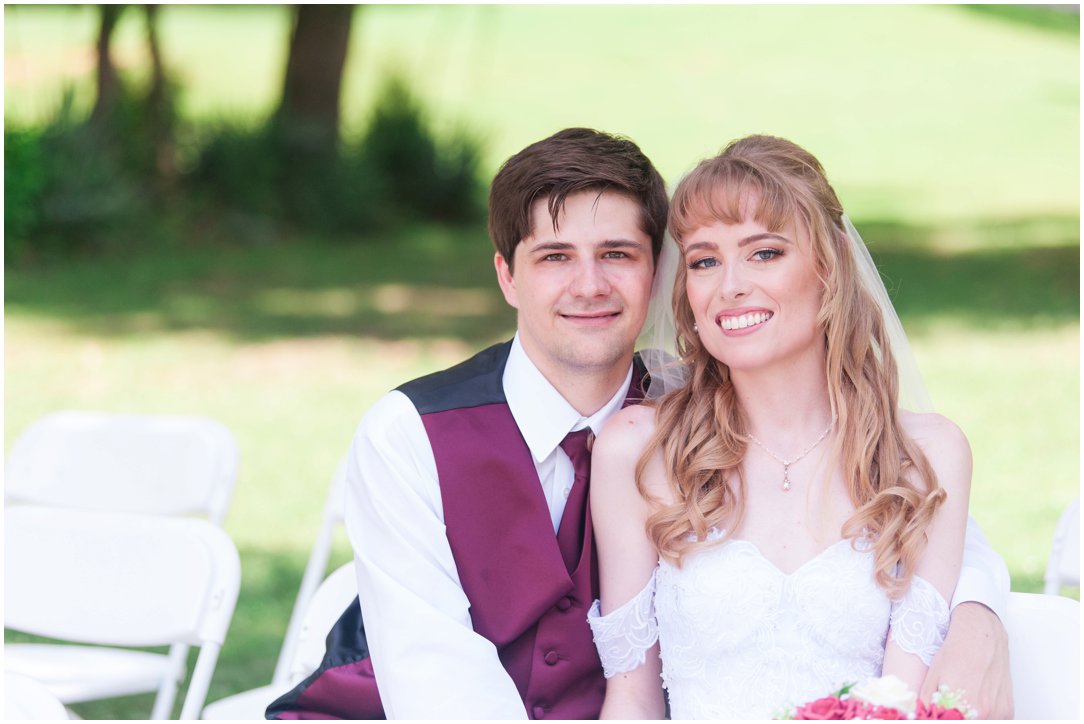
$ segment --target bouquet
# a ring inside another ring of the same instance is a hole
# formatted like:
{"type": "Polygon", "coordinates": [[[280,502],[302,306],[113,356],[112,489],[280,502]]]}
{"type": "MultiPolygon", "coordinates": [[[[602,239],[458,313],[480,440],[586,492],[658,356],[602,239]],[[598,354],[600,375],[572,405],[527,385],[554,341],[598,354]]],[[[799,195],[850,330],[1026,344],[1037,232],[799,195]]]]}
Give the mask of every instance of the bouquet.
{"type": "Polygon", "coordinates": [[[931,698],[930,702],[922,702],[899,677],[889,675],[877,678],[873,678],[861,685],[849,684],[836,693],[787,710],[780,718],[798,720],[839,720],[852,719],[875,720],[896,720],[975,719],[978,713],[963,700],[962,691],[952,691],[943,685],[931,698]]]}

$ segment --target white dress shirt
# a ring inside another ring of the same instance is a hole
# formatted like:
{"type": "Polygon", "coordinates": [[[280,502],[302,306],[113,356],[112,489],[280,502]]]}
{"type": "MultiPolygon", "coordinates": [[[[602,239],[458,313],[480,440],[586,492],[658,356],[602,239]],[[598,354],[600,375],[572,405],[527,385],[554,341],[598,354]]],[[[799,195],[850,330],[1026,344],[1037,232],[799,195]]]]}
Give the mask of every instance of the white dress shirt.
{"type": "Polygon", "coordinates": [[[1006,564],[1000,555],[990,546],[973,517],[968,518],[960,576],[951,603],[952,609],[964,602],[978,602],[988,607],[1004,622],[1010,587],[1010,577],[1006,564]]]}
{"type": "MultiPolygon", "coordinates": [[[[348,454],[345,526],[354,550],[360,602],[380,697],[388,718],[429,719],[526,719],[527,713],[513,681],[504,669],[491,642],[473,631],[467,596],[463,590],[445,530],[441,494],[433,453],[419,414],[405,394],[394,390],[379,400],[362,419],[348,454]]],[[[625,382],[606,405],[591,417],[582,417],[545,378],[527,356],[517,336],[513,341],[502,381],[509,408],[531,452],[556,533],[574,477],[572,463],[559,445],[568,432],[590,427],[596,434],[624,401],[632,373],[631,365],[625,382]]],[[[969,519],[961,576],[952,604],[978,600],[1003,617],[1009,585],[1005,563],[988,545],[974,521],[969,519]]]]}

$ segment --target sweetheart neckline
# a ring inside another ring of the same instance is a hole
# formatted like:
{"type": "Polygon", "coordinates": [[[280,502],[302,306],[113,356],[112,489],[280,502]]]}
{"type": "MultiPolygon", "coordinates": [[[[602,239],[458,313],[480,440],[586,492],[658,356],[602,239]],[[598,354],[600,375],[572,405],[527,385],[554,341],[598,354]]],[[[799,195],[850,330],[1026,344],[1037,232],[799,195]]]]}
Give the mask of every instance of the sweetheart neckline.
{"type": "MultiPolygon", "coordinates": [[[[726,540],[718,547],[721,550],[732,544],[744,544],[752,549],[755,554],[775,572],[784,579],[792,578],[814,562],[824,557],[830,552],[845,543],[850,544],[853,540],[849,538],[842,538],[827,546],[818,553],[805,561],[788,573],[766,556],[758,545],[751,540],[739,538],[731,538],[726,540]]],[[[725,535],[725,531],[713,527],[708,534],[707,541],[725,535]]],[[[860,554],[864,551],[855,550],[860,554]]]]}

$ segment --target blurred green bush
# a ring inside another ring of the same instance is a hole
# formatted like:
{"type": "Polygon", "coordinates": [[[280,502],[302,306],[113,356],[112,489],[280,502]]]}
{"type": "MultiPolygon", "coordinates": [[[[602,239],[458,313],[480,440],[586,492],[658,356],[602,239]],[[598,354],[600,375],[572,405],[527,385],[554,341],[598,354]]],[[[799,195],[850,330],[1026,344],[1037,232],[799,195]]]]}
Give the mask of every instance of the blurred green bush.
{"type": "Polygon", "coordinates": [[[370,169],[380,181],[377,190],[380,207],[398,214],[420,214],[429,219],[448,222],[463,222],[478,218],[484,209],[477,182],[483,152],[480,142],[462,129],[444,139],[438,138],[433,131],[425,110],[401,78],[392,75],[383,85],[367,130],[361,138],[359,150],[360,167],[370,169]]]}
{"type": "Polygon", "coordinates": [[[483,146],[473,137],[461,132],[444,139],[435,132],[426,112],[401,79],[392,77],[384,86],[369,124],[359,141],[341,145],[334,156],[303,152],[304,144],[287,143],[290,130],[273,117],[259,127],[225,126],[208,129],[191,176],[192,187],[205,202],[326,232],[349,232],[389,226],[409,219],[462,223],[478,220],[484,211],[484,189],[479,178],[483,146]]]}
{"type": "Polygon", "coordinates": [[[128,235],[134,224],[149,217],[155,201],[154,192],[145,181],[155,168],[155,151],[144,100],[126,88],[109,118],[76,119],[72,113],[71,94],[67,94],[55,118],[40,130],[5,126],[5,260],[11,264],[30,256],[65,254],[106,246],[115,238],[128,235]]]}
{"type": "Polygon", "coordinates": [[[405,221],[474,222],[484,215],[484,189],[480,177],[482,143],[462,131],[443,137],[436,132],[425,110],[400,78],[386,81],[367,129],[358,142],[340,144],[335,154],[308,153],[287,136],[292,131],[274,117],[256,125],[216,124],[180,126],[175,111],[176,94],[171,94],[165,114],[146,97],[126,86],[110,118],[75,119],[70,102],[63,103],[55,119],[40,129],[5,127],[5,259],[12,265],[39,257],[117,246],[125,240],[146,244],[169,237],[163,226],[179,218],[183,227],[200,228],[225,220],[224,226],[259,227],[256,237],[281,224],[318,232],[355,233],[388,227],[405,221]],[[169,129],[168,144],[163,147],[162,128],[169,129]],[[173,158],[162,159],[163,149],[173,158]]]}
{"type": "Polygon", "coordinates": [[[22,252],[23,241],[35,231],[40,219],[42,194],[46,183],[46,174],[43,164],[42,131],[4,127],[4,183],[5,205],[4,225],[5,237],[5,253],[17,258],[22,252]]]}

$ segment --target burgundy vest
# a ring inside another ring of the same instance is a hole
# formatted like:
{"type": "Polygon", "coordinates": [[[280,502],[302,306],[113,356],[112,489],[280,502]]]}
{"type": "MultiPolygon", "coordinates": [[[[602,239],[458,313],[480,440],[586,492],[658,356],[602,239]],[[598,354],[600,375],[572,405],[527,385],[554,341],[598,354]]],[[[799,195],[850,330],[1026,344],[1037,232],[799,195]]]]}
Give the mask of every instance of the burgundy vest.
{"type": "MultiPolygon", "coordinates": [[[[501,661],[515,683],[531,718],[597,719],[605,687],[599,660],[585,617],[598,592],[597,569],[586,484],[572,487],[556,538],[531,454],[512,416],[503,393],[502,379],[510,342],[492,347],[456,367],[408,383],[399,389],[411,399],[420,414],[434,454],[441,490],[447,535],[464,591],[471,603],[472,628],[495,644],[501,661]],[[571,571],[563,563],[558,540],[574,544],[580,553],[571,571]]],[[[269,718],[383,718],[356,599],[328,636],[328,650],[319,670],[267,708],[269,718]]],[[[626,404],[640,400],[639,360],[626,404]]]]}

